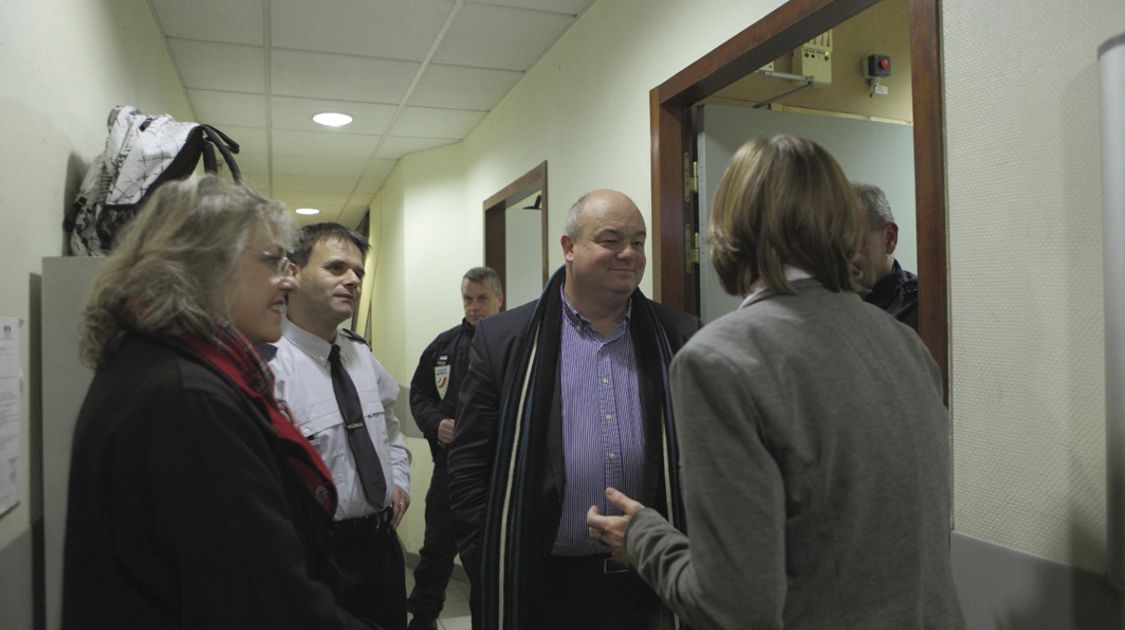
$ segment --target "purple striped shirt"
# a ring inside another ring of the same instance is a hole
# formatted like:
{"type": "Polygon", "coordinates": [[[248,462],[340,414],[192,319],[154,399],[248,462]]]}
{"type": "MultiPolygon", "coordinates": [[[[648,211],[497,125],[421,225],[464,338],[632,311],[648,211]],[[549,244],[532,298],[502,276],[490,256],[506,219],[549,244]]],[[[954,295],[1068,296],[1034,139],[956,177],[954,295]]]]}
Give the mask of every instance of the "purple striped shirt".
{"type": "Polygon", "coordinates": [[[645,440],[633,342],[629,333],[630,306],[627,306],[623,320],[604,338],[568,304],[564,294],[561,348],[561,394],[566,481],[560,526],[552,550],[555,555],[575,556],[599,553],[598,543],[588,538],[585,517],[590,505],[597,505],[603,514],[621,514],[608,504],[603,492],[611,485],[632,498],[643,495],[644,452],[645,440]]]}

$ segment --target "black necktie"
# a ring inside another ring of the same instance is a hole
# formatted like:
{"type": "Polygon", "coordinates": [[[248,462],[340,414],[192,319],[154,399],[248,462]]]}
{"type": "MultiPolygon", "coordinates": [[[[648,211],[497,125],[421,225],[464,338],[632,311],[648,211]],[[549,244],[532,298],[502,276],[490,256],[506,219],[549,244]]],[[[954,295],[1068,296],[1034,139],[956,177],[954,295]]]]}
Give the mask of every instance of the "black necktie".
{"type": "Polygon", "coordinates": [[[360,399],[352,381],[341,363],[339,346],[333,344],[328,359],[330,364],[333,387],[336,399],[345,424],[349,445],[352,451],[358,472],[368,503],[380,510],[383,506],[387,488],[381,464],[365,423],[360,399]]]}

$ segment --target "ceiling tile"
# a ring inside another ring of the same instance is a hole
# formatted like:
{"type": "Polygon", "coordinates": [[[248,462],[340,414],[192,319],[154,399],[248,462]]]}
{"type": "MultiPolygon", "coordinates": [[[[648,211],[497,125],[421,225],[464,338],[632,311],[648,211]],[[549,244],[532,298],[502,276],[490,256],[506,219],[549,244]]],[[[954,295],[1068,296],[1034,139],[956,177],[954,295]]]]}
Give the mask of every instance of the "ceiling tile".
{"type": "Polygon", "coordinates": [[[262,0],[194,0],[188,3],[181,0],[150,0],[162,30],[166,36],[215,42],[262,45],[262,0]]]}
{"type": "Polygon", "coordinates": [[[169,38],[168,42],[187,88],[222,90],[240,92],[263,93],[265,82],[263,49],[259,47],[199,42],[191,40],[169,38]]]}
{"type": "Polygon", "coordinates": [[[305,155],[275,155],[273,161],[274,174],[279,176],[290,174],[318,176],[336,176],[359,177],[367,163],[367,159],[334,157],[312,157],[305,155]]]}
{"type": "Polygon", "coordinates": [[[572,23],[574,18],[570,16],[522,9],[473,4],[464,6],[443,39],[433,58],[432,62],[521,71],[529,69],[572,23]]]}
{"type": "Polygon", "coordinates": [[[422,138],[387,137],[376,154],[376,158],[392,160],[406,154],[458,142],[458,139],[422,138]]]}
{"type": "Polygon", "coordinates": [[[427,138],[464,138],[488,112],[477,111],[415,107],[405,107],[388,135],[427,138]]]}
{"type": "Polygon", "coordinates": [[[274,50],[271,55],[271,76],[273,95],[308,97],[312,98],[361,101],[374,103],[399,104],[421,64],[412,62],[382,60],[363,57],[326,54],[284,50],[274,50]]]}
{"type": "Polygon", "coordinates": [[[246,153],[265,154],[268,150],[266,130],[262,128],[250,127],[246,127],[235,125],[225,125],[220,127],[216,125],[219,130],[225,133],[241,146],[236,158],[241,167],[241,156],[246,153]]]}
{"type": "Polygon", "coordinates": [[[423,61],[454,4],[449,0],[319,0],[313,3],[306,0],[271,0],[271,39],[273,47],[369,56],[412,61],[423,61]]]}
{"type": "MultiPolygon", "coordinates": [[[[580,15],[588,6],[592,4],[594,0],[487,0],[479,4],[489,4],[539,10],[574,15],[580,15]]],[[[466,5],[478,4],[470,0],[466,5]]]]}
{"type": "Polygon", "coordinates": [[[326,128],[313,122],[311,118],[314,114],[327,111],[342,112],[353,116],[353,122],[339,130],[353,133],[375,135],[382,134],[397,107],[393,105],[287,97],[273,97],[271,116],[274,129],[284,129],[310,131],[322,131],[326,128]]]}
{"type": "Polygon", "coordinates": [[[357,222],[402,155],[453,143],[468,134],[572,23],[593,1],[587,0],[445,0],[148,0],[154,18],[165,37],[198,120],[216,125],[243,147],[236,157],[247,182],[291,205],[321,205],[326,213],[311,220],[329,220],[354,213],[357,222]],[[462,5],[405,108],[397,110],[455,4],[462,5]],[[344,129],[325,129],[311,122],[311,114],[322,111],[345,111],[356,119],[344,129]],[[260,46],[268,39],[272,47],[268,53],[260,46]]]}
{"type": "Polygon", "coordinates": [[[363,199],[361,203],[354,200],[343,209],[336,219],[337,222],[354,229],[359,225],[367,211],[369,199],[363,199]]]}
{"type": "Polygon", "coordinates": [[[357,194],[374,195],[379,189],[396,164],[397,160],[383,159],[373,159],[368,164],[360,179],[356,190],[357,194]]]}
{"type": "Polygon", "coordinates": [[[347,203],[349,194],[319,193],[312,193],[301,191],[291,191],[277,190],[274,194],[275,198],[283,203],[291,210],[303,207],[317,208],[321,210],[320,220],[332,220],[347,203]]]}
{"type": "Polygon", "coordinates": [[[199,122],[206,122],[222,129],[226,126],[265,127],[265,99],[263,95],[205,90],[188,90],[188,96],[199,122]]]}
{"type": "Polygon", "coordinates": [[[242,172],[242,183],[249,188],[258,194],[266,197],[272,199],[272,194],[268,186],[268,178],[263,175],[252,173],[242,172]]]}
{"type": "Polygon", "coordinates": [[[267,156],[265,152],[260,152],[243,150],[236,156],[236,160],[244,176],[253,176],[257,186],[264,190],[268,184],[268,176],[269,170],[267,156]]]}
{"type": "Polygon", "coordinates": [[[273,182],[275,188],[279,190],[296,191],[302,191],[312,193],[320,193],[351,194],[357,183],[357,179],[353,177],[297,175],[291,174],[287,175],[275,175],[273,182]]]}
{"type": "Polygon", "coordinates": [[[302,155],[316,157],[334,157],[364,159],[370,156],[379,140],[379,136],[352,134],[327,129],[317,132],[282,130],[273,130],[273,155],[302,155]]]}
{"type": "Polygon", "coordinates": [[[355,190],[355,195],[360,197],[369,198],[375,195],[382,186],[386,179],[385,175],[377,178],[373,177],[360,180],[358,185],[355,190]]]}
{"type": "Polygon", "coordinates": [[[294,213],[292,216],[294,225],[299,228],[325,221],[329,221],[333,220],[329,214],[322,213],[322,214],[310,216],[302,215],[298,215],[294,213]]]}
{"type": "Polygon", "coordinates": [[[426,70],[411,96],[409,104],[415,106],[487,111],[492,109],[503,97],[523,76],[521,72],[432,64],[426,70]]]}

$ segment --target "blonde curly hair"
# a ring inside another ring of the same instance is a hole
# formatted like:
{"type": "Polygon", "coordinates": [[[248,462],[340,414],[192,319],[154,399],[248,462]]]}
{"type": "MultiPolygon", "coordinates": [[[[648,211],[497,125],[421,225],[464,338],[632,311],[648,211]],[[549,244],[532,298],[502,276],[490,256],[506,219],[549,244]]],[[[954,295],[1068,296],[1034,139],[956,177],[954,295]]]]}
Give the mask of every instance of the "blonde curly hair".
{"type": "Polygon", "coordinates": [[[152,194],[98,274],[83,311],[80,351],[83,362],[94,369],[106,364],[128,330],[171,335],[189,333],[206,338],[229,315],[224,290],[233,275],[245,246],[254,231],[264,229],[280,237],[287,248],[294,232],[291,220],[280,203],[263,197],[239,184],[229,183],[211,174],[189,180],[168,182],[152,194]]]}

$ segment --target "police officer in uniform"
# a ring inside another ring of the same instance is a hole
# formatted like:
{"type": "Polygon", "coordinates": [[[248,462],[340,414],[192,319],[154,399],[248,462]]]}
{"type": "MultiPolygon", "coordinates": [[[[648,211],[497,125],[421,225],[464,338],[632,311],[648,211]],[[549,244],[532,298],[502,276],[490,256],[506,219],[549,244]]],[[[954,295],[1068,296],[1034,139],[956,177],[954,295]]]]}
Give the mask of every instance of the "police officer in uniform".
{"type": "Polygon", "coordinates": [[[280,341],[264,352],[276,377],[275,397],[286,402],[301,433],[314,445],[331,473],[339,496],[332,553],[343,574],[340,602],[351,614],[374,621],[387,630],[401,630],[406,627],[405,567],[402,549],[395,530],[410,502],[410,457],[393,410],[399,387],[373,355],[364,338],[338,326],[352,317],[359,294],[368,244],[364,236],[336,223],[318,223],[301,229],[291,259],[297,287],[290,295],[280,341]]]}
{"type": "Polygon", "coordinates": [[[465,317],[460,324],[438,335],[422,354],[411,383],[411,410],[416,422],[429,443],[434,462],[433,477],[426,497],[424,541],[418,565],[414,571],[415,585],[409,599],[409,609],[413,615],[410,630],[435,628],[437,618],[442,610],[446,589],[457,551],[449,499],[449,486],[446,462],[446,448],[452,438],[459,388],[468,365],[468,351],[477,322],[498,313],[503,303],[501,280],[493,268],[475,267],[464,273],[461,288],[465,317]]]}

